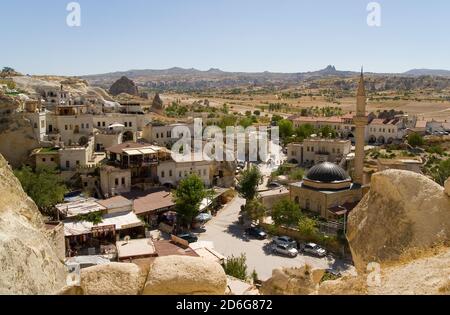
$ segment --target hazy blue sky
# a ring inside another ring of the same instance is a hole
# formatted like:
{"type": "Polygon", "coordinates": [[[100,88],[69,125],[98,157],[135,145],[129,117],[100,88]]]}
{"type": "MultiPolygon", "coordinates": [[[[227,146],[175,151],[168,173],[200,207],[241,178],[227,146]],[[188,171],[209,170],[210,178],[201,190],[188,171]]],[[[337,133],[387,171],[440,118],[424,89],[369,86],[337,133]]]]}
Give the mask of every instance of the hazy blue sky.
{"type": "Polygon", "coordinates": [[[126,0],[80,0],[81,10],[81,28],[69,28],[66,23],[66,5],[71,1],[61,0],[14,0],[1,2],[0,8],[0,66],[11,66],[24,73],[39,74],[45,73],[75,75],[147,68],[162,69],[176,66],[206,70],[212,67],[230,71],[266,71],[295,72],[316,70],[332,63],[341,70],[358,70],[363,63],[367,71],[382,72],[400,72],[415,68],[450,68],[450,0],[413,1],[409,0],[379,0],[382,10],[381,27],[369,27],[366,21],[368,0],[126,0]]]}

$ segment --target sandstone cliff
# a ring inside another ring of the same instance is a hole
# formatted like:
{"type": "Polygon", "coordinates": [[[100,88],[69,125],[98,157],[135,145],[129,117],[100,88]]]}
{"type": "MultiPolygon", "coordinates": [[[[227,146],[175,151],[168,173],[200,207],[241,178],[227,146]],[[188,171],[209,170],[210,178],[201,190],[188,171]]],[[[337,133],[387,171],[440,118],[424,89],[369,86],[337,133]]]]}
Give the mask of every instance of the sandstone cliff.
{"type": "Polygon", "coordinates": [[[66,277],[65,267],[60,260],[46,235],[44,224],[40,213],[33,201],[26,195],[17,179],[13,174],[5,159],[0,154],[0,294],[53,294],[59,290],[65,285],[66,277]]]}

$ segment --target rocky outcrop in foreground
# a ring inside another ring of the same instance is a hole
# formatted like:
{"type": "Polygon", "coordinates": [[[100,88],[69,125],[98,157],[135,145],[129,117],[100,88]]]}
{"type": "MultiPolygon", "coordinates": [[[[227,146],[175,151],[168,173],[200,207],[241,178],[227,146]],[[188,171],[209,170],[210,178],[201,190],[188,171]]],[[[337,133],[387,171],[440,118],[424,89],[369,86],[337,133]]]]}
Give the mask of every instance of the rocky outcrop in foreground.
{"type": "Polygon", "coordinates": [[[44,224],[37,206],[26,194],[4,158],[0,154],[0,294],[53,294],[59,291],[66,283],[66,273],[64,265],[58,258],[57,254],[46,235],[44,224]]]}
{"type": "Polygon", "coordinates": [[[142,269],[135,264],[119,263],[114,263],[96,266],[84,269],[81,272],[80,286],[65,288],[58,293],[68,295],[184,295],[221,295],[225,294],[227,286],[227,278],[223,269],[218,263],[203,258],[183,256],[169,256],[165,257],[158,257],[152,264],[149,271],[142,269]]]}
{"type": "Polygon", "coordinates": [[[109,92],[113,95],[116,96],[123,93],[135,96],[138,96],[139,94],[138,88],[133,81],[124,76],[123,76],[112,85],[109,92]]]}
{"type": "Polygon", "coordinates": [[[384,263],[401,260],[402,256],[407,256],[415,251],[427,250],[436,245],[444,244],[450,240],[450,198],[444,192],[444,188],[424,176],[412,172],[396,170],[389,170],[384,172],[373,174],[371,182],[371,190],[351,213],[348,219],[348,229],[347,236],[352,252],[356,268],[360,271],[365,271],[370,262],[384,263]]]}

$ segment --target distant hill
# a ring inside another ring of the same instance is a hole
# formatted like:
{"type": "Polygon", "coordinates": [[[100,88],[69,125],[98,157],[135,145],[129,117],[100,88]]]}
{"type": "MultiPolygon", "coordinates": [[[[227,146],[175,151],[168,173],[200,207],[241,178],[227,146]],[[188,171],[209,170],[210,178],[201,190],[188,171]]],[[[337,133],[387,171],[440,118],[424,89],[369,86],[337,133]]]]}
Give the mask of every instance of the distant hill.
{"type": "Polygon", "coordinates": [[[437,76],[450,77],[450,71],[448,70],[442,70],[424,69],[413,69],[403,73],[403,75],[412,76],[437,76]]]}
{"type": "MultiPolygon", "coordinates": [[[[356,78],[360,72],[336,70],[335,66],[330,65],[325,68],[317,71],[307,72],[288,73],[264,72],[228,72],[213,68],[205,71],[192,68],[188,69],[176,67],[168,69],[158,70],[147,69],[141,70],[132,70],[85,76],[81,77],[86,80],[92,85],[101,87],[108,90],[112,84],[119,79],[124,76],[134,81],[140,87],[163,91],[170,90],[184,91],[195,90],[218,89],[229,89],[250,86],[266,86],[287,87],[310,81],[324,79],[343,79],[356,78]]],[[[409,71],[401,74],[389,73],[365,73],[369,76],[375,77],[378,79],[383,78],[388,81],[392,78],[418,78],[424,76],[435,76],[450,77],[450,71],[442,70],[418,70],[409,71]]]]}

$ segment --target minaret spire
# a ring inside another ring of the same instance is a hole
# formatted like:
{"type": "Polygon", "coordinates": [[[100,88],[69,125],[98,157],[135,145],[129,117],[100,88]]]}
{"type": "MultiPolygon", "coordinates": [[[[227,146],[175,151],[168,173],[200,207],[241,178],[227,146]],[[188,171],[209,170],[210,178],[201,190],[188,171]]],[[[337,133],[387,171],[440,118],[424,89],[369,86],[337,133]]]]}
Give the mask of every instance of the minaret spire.
{"type": "Polygon", "coordinates": [[[365,133],[366,127],[368,123],[368,118],[366,114],[366,104],[367,100],[366,95],[363,67],[361,67],[361,74],[359,82],[357,94],[356,111],[356,116],[354,117],[355,131],[355,160],[354,167],[355,165],[354,176],[353,180],[355,184],[364,185],[364,170],[363,172],[364,167],[365,149],[364,151],[365,143],[365,133]]]}

